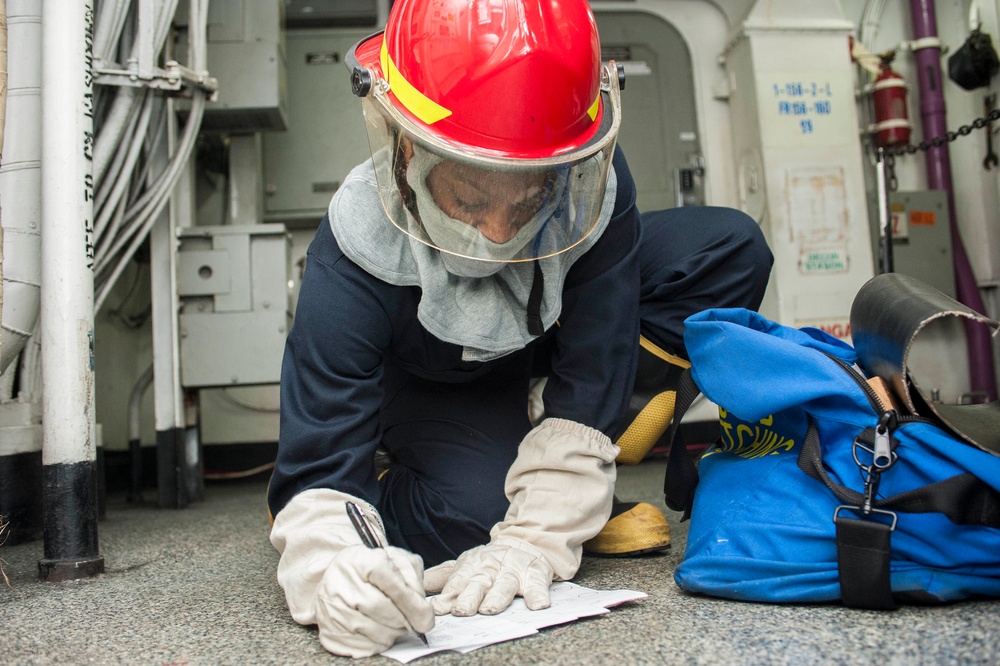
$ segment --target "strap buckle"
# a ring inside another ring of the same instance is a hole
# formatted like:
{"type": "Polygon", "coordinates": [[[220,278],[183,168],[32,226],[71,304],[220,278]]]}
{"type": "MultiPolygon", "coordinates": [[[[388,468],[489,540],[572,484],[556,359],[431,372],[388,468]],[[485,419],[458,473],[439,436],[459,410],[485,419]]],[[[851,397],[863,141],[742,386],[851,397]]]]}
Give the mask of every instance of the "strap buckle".
{"type": "Polygon", "coordinates": [[[882,509],[869,508],[866,512],[862,506],[848,505],[839,505],[835,510],[833,516],[833,522],[836,524],[839,518],[839,513],[843,510],[848,510],[860,513],[865,517],[869,517],[873,514],[879,514],[891,517],[891,521],[888,525],[890,533],[895,530],[898,520],[898,516],[895,512],[882,509]]]}

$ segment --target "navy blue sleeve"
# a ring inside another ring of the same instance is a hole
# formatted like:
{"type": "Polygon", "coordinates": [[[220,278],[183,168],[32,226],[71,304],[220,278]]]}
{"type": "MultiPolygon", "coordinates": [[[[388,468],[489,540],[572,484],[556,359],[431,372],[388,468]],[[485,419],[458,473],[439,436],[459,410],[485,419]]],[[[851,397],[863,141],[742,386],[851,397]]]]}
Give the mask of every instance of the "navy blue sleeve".
{"type": "Polygon", "coordinates": [[[381,378],[383,353],[391,341],[391,290],[341,254],[325,217],[309,249],[293,325],[288,335],[281,369],[279,450],[268,492],[268,506],[273,517],[298,493],[311,488],[335,488],[377,505],[378,495],[373,459],[381,435],[378,414],[382,399],[381,378]]]}
{"type": "Polygon", "coordinates": [[[580,422],[612,436],[631,395],[638,353],[640,276],[638,258],[640,226],[635,186],[623,153],[616,147],[613,164],[617,178],[617,194],[612,218],[598,242],[575,263],[567,276],[563,296],[563,307],[555,335],[555,344],[551,359],[551,372],[544,394],[546,415],[580,422]]]}

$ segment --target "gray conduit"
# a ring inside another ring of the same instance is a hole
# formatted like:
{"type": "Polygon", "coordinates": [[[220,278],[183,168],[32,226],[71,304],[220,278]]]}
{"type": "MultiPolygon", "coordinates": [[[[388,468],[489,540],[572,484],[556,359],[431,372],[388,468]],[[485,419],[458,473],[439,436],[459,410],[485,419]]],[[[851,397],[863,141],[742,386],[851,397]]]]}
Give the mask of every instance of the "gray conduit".
{"type": "MultiPolygon", "coordinates": [[[[7,80],[8,76],[7,57],[7,33],[6,10],[6,0],[0,0],[0,156],[2,156],[4,133],[4,128],[6,116],[7,80]]],[[[2,307],[3,298],[2,279],[2,263],[3,259],[2,246],[3,239],[2,226],[0,226],[0,307],[2,307]]],[[[0,388],[0,400],[5,393],[0,388]]],[[[2,371],[0,371],[0,379],[2,379],[2,371]]],[[[0,311],[0,318],[2,318],[2,311],[0,311]]]]}
{"type": "Polygon", "coordinates": [[[0,372],[4,371],[21,352],[37,323],[40,309],[41,257],[40,167],[41,155],[41,22],[40,3],[34,0],[8,0],[6,8],[8,47],[8,62],[17,63],[8,76],[5,125],[12,130],[6,133],[3,149],[3,163],[0,167],[0,200],[2,204],[3,246],[3,289],[2,332],[0,336],[0,372]]]}

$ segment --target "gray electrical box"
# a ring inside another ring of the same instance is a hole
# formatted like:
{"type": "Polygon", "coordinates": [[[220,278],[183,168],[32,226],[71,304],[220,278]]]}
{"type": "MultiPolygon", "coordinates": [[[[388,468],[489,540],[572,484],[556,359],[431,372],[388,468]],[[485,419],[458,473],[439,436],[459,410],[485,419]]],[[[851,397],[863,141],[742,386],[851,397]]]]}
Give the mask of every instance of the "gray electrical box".
{"type": "MultiPolygon", "coordinates": [[[[286,63],[284,37],[284,0],[226,0],[209,3],[207,34],[207,65],[210,75],[218,81],[217,99],[207,104],[201,127],[202,131],[247,132],[283,130],[287,127],[286,63]]],[[[175,23],[181,26],[188,25],[187,2],[180,2],[175,23]]],[[[177,51],[180,56],[187,52],[186,33],[182,33],[177,51]]],[[[182,108],[187,104],[179,103],[182,108]]]]}
{"type": "Polygon", "coordinates": [[[268,134],[263,136],[265,197],[264,204],[265,220],[316,227],[325,213],[332,197],[349,171],[370,156],[360,100],[351,91],[349,72],[344,63],[344,56],[355,43],[374,32],[373,28],[300,32],[289,31],[286,37],[288,61],[289,124],[287,132],[268,134]]]}
{"type": "Polygon", "coordinates": [[[951,297],[955,298],[955,285],[949,215],[946,192],[942,190],[892,192],[890,196],[889,205],[892,223],[892,246],[894,271],[920,280],[938,289],[951,297]]]}
{"type": "Polygon", "coordinates": [[[180,321],[181,384],[188,388],[278,383],[285,339],[291,323],[290,264],[290,238],[284,226],[278,224],[189,227],[178,231],[180,245],[177,256],[177,289],[181,304],[180,321]]]}

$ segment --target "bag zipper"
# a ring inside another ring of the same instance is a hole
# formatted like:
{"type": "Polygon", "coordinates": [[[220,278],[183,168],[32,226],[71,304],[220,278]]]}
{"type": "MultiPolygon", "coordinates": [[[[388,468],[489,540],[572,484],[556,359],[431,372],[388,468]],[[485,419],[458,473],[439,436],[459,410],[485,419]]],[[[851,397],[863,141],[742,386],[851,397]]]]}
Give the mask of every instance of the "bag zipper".
{"type": "Polygon", "coordinates": [[[883,415],[893,411],[896,415],[896,426],[906,423],[919,422],[937,425],[937,422],[929,418],[917,415],[902,415],[894,410],[887,409],[882,404],[873,388],[869,385],[864,376],[853,367],[841,359],[827,352],[821,352],[840,366],[855,382],[863,391],[868,399],[871,406],[876,415],[883,415]]]}

